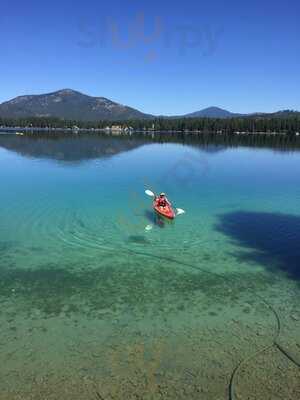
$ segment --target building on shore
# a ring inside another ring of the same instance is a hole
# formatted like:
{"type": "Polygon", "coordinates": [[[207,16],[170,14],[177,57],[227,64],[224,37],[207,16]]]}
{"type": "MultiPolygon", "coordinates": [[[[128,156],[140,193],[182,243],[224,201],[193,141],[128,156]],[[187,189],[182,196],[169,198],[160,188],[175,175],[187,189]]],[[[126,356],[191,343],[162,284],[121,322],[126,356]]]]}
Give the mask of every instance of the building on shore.
{"type": "Polygon", "coordinates": [[[111,126],[107,126],[104,130],[107,132],[115,134],[118,134],[123,132],[128,133],[133,131],[134,129],[133,127],[129,126],[130,127],[126,126],[117,125],[113,125],[111,126]]]}

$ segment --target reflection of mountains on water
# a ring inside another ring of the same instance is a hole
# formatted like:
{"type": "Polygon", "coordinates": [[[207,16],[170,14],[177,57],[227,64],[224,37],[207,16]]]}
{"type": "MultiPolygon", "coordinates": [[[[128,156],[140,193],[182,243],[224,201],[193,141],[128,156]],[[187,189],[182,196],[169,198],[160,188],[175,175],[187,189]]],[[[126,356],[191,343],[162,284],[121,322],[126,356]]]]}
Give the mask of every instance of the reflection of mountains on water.
{"type": "Polygon", "coordinates": [[[200,152],[212,154],[222,152],[234,147],[246,147],[267,148],[279,151],[291,151],[299,149],[299,142],[287,137],[270,137],[250,135],[242,138],[232,135],[200,134],[202,135],[188,134],[171,134],[166,132],[148,133],[138,133],[130,135],[123,134],[118,136],[98,133],[72,134],[59,132],[61,133],[41,133],[25,134],[22,136],[11,134],[0,134],[0,147],[17,153],[26,157],[50,159],[62,162],[77,162],[110,157],[122,153],[155,143],[176,143],[184,145],[188,148],[192,148],[200,152]]]}
{"type": "Polygon", "coordinates": [[[63,162],[77,162],[110,157],[115,155],[135,149],[145,144],[144,140],[132,138],[123,138],[94,135],[65,135],[61,134],[57,135],[40,135],[35,134],[22,136],[14,135],[0,135],[0,147],[16,152],[21,155],[26,157],[50,159],[63,162]]]}
{"type": "Polygon", "coordinates": [[[4,134],[0,135],[0,147],[4,148],[7,150],[15,152],[26,157],[45,159],[50,159],[62,162],[77,162],[110,157],[122,153],[147,145],[164,142],[185,144],[198,150],[210,153],[224,151],[227,147],[213,144],[204,145],[200,142],[190,143],[183,141],[178,137],[157,136],[153,138],[153,136],[141,134],[116,136],[101,134],[65,134],[61,133],[57,134],[39,134],[36,133],[32,134],[24,134],[23,136],[11,134],[4,134]]]}

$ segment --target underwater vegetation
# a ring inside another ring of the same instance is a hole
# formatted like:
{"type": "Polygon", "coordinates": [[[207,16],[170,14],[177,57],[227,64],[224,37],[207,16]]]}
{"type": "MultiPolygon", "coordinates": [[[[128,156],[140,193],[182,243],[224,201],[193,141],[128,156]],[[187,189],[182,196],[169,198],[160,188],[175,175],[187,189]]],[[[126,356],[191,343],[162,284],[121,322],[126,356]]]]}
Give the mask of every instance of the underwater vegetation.
{"type": "MultiPolygon", "coordinates": [[[[121,261],[119,255],[114,259],[113,255],[108,259],[101,260],[96,268],[94,262],[59,264],[47,263],[31,269],[18,267],[13,264],[7,264],[4,256],[0,263],[0,304],[12,299],[18,305],[16,311],[24,313],[27,317],[31,317],[38,310],[46,317],[62,315],[69,317],[77,313],[84,313],[87,317],[96,318],[108,318],[129,310],[133,315],[140,316],[146,315],[170,314],[186,310],[194,306],[199,306],[199,312],[203,312],[211,305],[235,304],[238,300],[246,281],[248,285],[254,284],[259,290],[267,284],[272,284],[270,277],[255,273],[243,274],[243,278],[233,273],[226,277],[232,281],[230,286],[219,277],[197,268],[178,268],[179,261],[176,265],[155,255],[151,259],[151,254],[145,257],[125,254],[121,261]]],[[[135,242],[144,241],[144,236],[130,239],[135,242]]],[[[207,262],[208,254],[203,254],[203,263],[207,262]]]]}

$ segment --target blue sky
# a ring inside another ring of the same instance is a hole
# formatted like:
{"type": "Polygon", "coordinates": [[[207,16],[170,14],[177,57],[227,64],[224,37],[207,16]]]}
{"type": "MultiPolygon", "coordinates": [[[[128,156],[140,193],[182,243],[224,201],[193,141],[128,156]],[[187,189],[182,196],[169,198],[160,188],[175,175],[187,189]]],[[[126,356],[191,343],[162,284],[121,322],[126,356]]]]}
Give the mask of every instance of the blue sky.
{"type": "Polygon", "coordinates": [[[2,55],[0,65],[0,102],[22,94],[35,94],[49,92],[64,88],[72,88],[91,95],[103,96],[146,112],[157,114],[181,114],[198,110],[208,106],[218,106],[237,112],[273,111],[288,108],[300,110],[300,76],[299,72],[300,56],[300,2],[295,0],[229,1],[215,1],[203,2],[199,0],[142,2],[133,0],[73,2],[53,0],[49,2],[17,0],[1,4],[0,27],[1,38],[0,47],[2,55]]]}

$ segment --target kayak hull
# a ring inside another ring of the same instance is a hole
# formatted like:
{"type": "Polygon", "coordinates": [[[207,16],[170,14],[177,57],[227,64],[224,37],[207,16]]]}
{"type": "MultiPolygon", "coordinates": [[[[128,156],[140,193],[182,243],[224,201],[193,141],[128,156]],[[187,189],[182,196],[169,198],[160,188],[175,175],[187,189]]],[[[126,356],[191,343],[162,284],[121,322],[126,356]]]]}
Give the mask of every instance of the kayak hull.
{"type": "Polygon", "coordinates": [[[162,207],[158,206],[157,202],[155,200],[153,204],[153,210],[154,208],[155,212],[164,217],[168,219],[173,220],[174,219],[176,215],[172,207],[168,204],[164,207],[162,207]]]}

